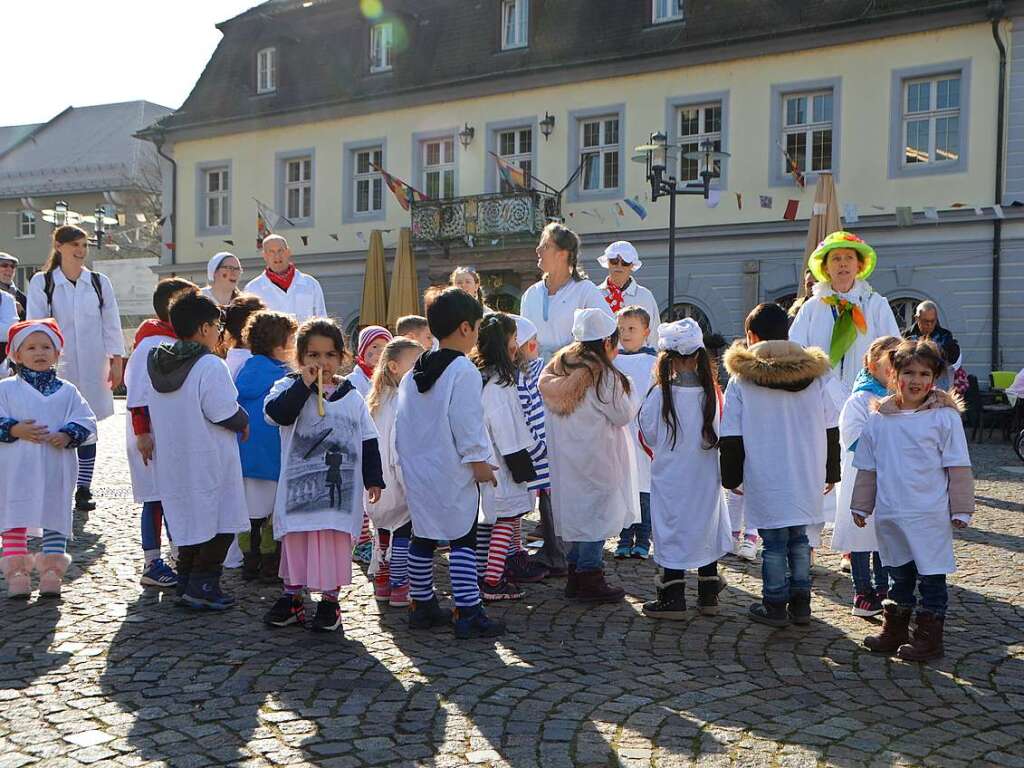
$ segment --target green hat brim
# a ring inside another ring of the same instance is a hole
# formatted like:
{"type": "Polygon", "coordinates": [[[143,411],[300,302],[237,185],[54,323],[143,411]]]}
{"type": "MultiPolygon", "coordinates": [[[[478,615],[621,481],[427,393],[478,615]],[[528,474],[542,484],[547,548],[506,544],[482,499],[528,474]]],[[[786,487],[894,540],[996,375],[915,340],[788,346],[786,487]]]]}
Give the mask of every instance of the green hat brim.
{"type": "Polygon", "coordinates": [[[818,282],[830,283],[830,278],[824,271],[824,265],[828,252],[839,249],[852,249],[859,253],[863,258],[864,263],[856,278],[862,280],[868,278],[874,271],[877,261],[877,256],[875,250],[865,242],[838,240],[836,241],[823,243],[809,256],[808,267],[818,282]]]}

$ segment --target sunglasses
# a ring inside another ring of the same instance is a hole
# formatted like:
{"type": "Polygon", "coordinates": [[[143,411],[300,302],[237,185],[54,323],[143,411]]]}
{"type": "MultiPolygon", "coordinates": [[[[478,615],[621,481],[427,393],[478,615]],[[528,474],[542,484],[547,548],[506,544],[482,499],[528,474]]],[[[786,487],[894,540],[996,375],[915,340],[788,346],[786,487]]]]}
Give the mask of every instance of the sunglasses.
{"type": "Polygon", "coordinates": [[[631,264],[633,262],[626,262],[624,259],[616,257],[609,257],[607,260],[609,266],[626,266],[631,264]]]}

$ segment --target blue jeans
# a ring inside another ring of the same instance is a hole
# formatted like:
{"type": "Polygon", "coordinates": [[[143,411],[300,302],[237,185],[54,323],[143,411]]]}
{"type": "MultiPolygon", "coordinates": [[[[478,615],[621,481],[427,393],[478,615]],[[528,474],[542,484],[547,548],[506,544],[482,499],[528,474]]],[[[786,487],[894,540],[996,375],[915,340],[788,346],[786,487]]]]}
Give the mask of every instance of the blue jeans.
{"type": "Polygon", "coordinates": [[[782,528],[757,530],[763,541],[762,564],[763,595],[765,602],[780,603],[787,603],[793,594],[798,592],[809,593],[811,588],[810,571],[810,550],[805,525],[782,528]]]}
{"type": "Polygon", "coordinates": [[[850,552],[851,572],[855,593],[869,595],[873,593],[877,595],[887,593],[889,588],[889,568],[882,565],[878,552],[850,552]]]}
{"type": "Polygon", "coordinates": [[[651,531],[650,493],[640,492],[640,499],[641,521],[622,529],[617,547],[631,547],[635,546],[650,549],[651,531]]]}
{"type": "Polygon", "coordinates": [[[597,571],[603,568],[603,540],[594,542],[572,542],[566,560],[575,567],[577,572],[597,571]]]}
{"type": "Polygon", "coordinates": [[[941,617],[945,616],[948,603],[948,593],[945,574],[919,575],[914,560],[903,565],[889,567],[890,583],[888,598],[901,607],[914,608],[917,603],[915,596],[915,586],[917,586],[920,596],[920,606],[922,611],[941,617]]]}

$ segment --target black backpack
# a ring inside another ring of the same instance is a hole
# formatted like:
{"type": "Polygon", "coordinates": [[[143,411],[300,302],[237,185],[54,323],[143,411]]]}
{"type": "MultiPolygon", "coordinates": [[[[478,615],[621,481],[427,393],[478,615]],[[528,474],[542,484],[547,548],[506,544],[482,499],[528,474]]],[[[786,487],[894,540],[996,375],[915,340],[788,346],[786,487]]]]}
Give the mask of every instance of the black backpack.
{"type": "MultiPolygon", "coordinates": [[[[52,299],[54,288],[54,284],[52,272],[44,272],[44,293],[46,297],[48,310],[50,317],[53,313],[52,299]]],[[[98,299],[101,316],[104,308],[104,299],[100,274],[91,270],[90,275],[91,282],[98,299]]]]}

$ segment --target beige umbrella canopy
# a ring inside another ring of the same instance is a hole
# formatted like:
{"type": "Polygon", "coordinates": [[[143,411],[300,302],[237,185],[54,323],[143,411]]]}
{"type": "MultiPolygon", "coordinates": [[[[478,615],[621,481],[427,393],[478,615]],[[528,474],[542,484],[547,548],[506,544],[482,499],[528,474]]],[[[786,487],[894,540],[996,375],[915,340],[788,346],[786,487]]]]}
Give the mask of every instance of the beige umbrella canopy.
{"type": "Polygon", "coordinates": [[[399,317],[420,313],[418,283],[415,261],[412,250],[410,228],[402,228],[400,232],[399,243],[395,258],[392,274],[388,305],[387,323],[393,330],[399,317]]]}
{"type": "Polygon", "coordinates": [[[841,229],[838,200],[834,180],[831,173],[823,172],[819,174],[815,189],[814,206],[810,220],[802,266],[799,276],[798,298],[806,296],[804,277],[810,255],[827,235],[841,229]]]}
{"type": "Polygon", "coordinates": [[[387,307],[384,250],[381,232],[374,229],[371,234],[364,276],[363,292],[359,320],[359,325],[363,327],[371,325],[385,325],[387,321],[387,307]]]}

